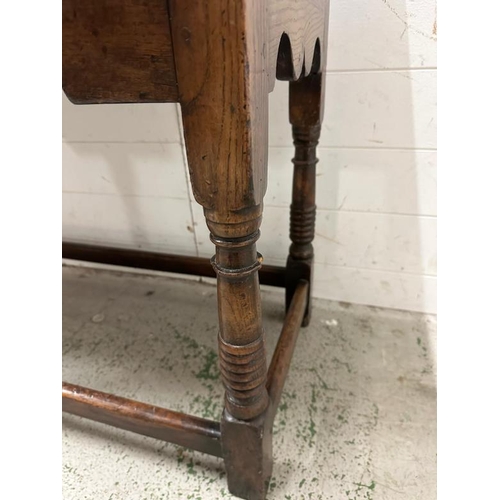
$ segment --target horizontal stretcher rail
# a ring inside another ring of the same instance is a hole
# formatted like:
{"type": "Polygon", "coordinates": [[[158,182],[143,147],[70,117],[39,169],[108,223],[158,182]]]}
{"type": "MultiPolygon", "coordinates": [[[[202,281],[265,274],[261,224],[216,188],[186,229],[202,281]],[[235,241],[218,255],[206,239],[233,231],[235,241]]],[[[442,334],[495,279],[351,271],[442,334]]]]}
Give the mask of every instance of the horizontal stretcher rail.
{"type": "MultiPolygon", "coordinates": [[[[128,249],[82,244],[78,243],[62,242],[62,258],[134,268],[201,276],[215,278],[215,272],[209,260],[204,258],[159,253],[128,249]]],[[[285,287],[285,268],[278,266],[263,265],[259,272],[260,283],[267,285],[279,287],[285,287]]]]}
{"type": "Polygon", "coordinates": [[[286,315],[279,339],[274,352],[268,371],[266,387],[269,395],[270,403],[268,410],[268,418],[274,419],[288,372],[292,359],[298,335],[306,309],[308,297],[309,282],[301,279],[298,284],[286,315]]]}
{"type": "Polygon", "coordinates": [[[63,382],[62,389],[62,409],[66,412],[137,433],[155,438],[216,456],[221,457],[222,453],[220,439],[220,423],[128,399],[102,392],[63,382]]]}

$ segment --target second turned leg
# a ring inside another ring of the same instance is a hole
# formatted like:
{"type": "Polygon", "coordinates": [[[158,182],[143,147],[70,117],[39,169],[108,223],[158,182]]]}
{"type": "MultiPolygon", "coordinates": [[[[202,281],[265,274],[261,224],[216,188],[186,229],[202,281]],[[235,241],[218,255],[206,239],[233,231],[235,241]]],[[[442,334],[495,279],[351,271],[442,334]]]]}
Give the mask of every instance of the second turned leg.
{"type": "MultiPolygon", "coordinates": [[[[286,305],[288,309],[299,280],[305,279],[310,283],[309,294],[312,287],[314,251],[312,243],[314,238],[316,209],[315,198],[316,174],[316,149],[319,139],[321,127],[323,96],[323,78],[321,74],[312,74],[290,84],[289,113],[295,149],[295,154],[292,161],[294,166],[292,196],[292,203],[290,209],[290,238],[292,242],[289,251],[286,267],[286,305]]],[[[302,326],[307,326],[310,320],[311,312],[311,303],[309,299],[302,326]]]]}

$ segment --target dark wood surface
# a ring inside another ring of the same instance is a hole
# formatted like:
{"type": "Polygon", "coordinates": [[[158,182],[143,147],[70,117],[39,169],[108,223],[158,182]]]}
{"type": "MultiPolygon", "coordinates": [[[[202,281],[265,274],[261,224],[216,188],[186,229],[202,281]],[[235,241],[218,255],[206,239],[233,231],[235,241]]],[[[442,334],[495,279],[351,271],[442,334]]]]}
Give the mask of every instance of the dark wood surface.
{"type": "Polygon", "coordinates": [[[297,284],[293,297],[290,303],[281,333],[277,344],[268,370],[266,386],[271,402],[268,412],[268,417],[273,421],[280,401],[282,392],[291,363],[296,343],[302,322],[305,314],[308,301],[309,283],[304,280],[300,280],[297,284]]]}
{"type": "Polygon", "coordinates": [[[244,237],[230,239],[211,234],[211,238],[216,246],[216,254],[212,261],[217,274],[217,289],[219,320],[219,361],[223,381],[226,391],[225,406],[229,413],[240,420],[251,420],[262,414],[267,409],[268,397],[265,387],[266,373],[266,362],[258,274],[260,263],[256,249],[256,244],[259,234],[258,230],[244,237]]]}
{"type": "MultiPolygon", "coordinates": [[[[62,258],[134,268],[215,278],[216,273],[209,259],[198,257],[168,254],[128,249],[68,242],[62,242],[62,258]]],[[[261,283],[270,286],[285,287],[285,267],[264,265],[259,269],[259,278],[261,283]]]]}
{"type": "Polygon", "coordinates": [[[231,492],[239,497],[251,500],[260,500],[265,499],[272,473],[272,432],[274,420],[295,347],[297,338],[307,305],[309,284],[305,281],[299,281],[285,319],[284,324],[267,373],[266,382],[266,391],[269,399],[269,403],[264,413],[253,419],[244,421],[236,419],[226,408],[221,423],[222,446],[228,478],[228,485],[231,492]]]}
{"type": "Polygon", "coordinates": [[[310,282],[308,302],[303,327],[309,323],[311,315],[311,306],[310,295],[312,291],[314,251],[312,243],[314,238],[316,209],[315,199],[316,187],[316,165],[318,161],[316,151],[320,135],[323,114],[324,92],[324,74],[313,74],[296,81],[291,82],[289,86],[289,118],[292,125],[292,132],[295,149],[295,155],[292,161],[294,166],[292,192],[292,203],[290,209],[290,236],[291,242],[286,268],[286,304],[288,308],[294,294],[295,288],[300,279],[310,282]]]}
{"type": "MultiPolygon", "coordinates": [[[[313,72],[320,72],[326,60],[328,0],[241,0],[237,2],[230,0],[168,0],[150,0],[143,2],[132,0],[62,0],[62,34],[63,88],[71,101],[76,103],[175,102],[179,100],[174,53],[171,37],[171,28],[176,31],[177,65],[182,90],[184,67],[194,81],[190,88],[199,88],[212,83],[204,81],[208,72],[218,72],[220,61],[225,59],[236,75],[240,68],[249,75],[249,68],[255,75],[254,84],[246,90],[251,93],[272,92],[276,78],[284,80],[296,80],[313,72]],[[220,12],[222,17],[215,22],[229,31],[212,33],[206,28],[220,12]],[[183,45],[196,46],[196,51],[191,51],[191,58],[181,57],[183,45]],[[242,61],[248,58],[248,64],[242,66],[242,61]],[[228,62],[238,51],[240,55],[228,62]],[[169,9],[172,19],[169,23],[169,9]],[[225,57],[219,57],[222,50],[225,57]]],[[[267,111],[254,109],[253,115],[267,111]]]]}
{"type": "Polygon", "coordinates": [[[225,409],[222,416],[221,427],[223,454],[227,474],[228,490],[234,495],[247,500],[265,500],[272,474],[273,463],[272,444],[272,424],[266,417],[266,412],[251,421],[242,421],[235,418],[225,409]]]}
{"type": "MultiPolygon", "coordinates": [[[[314,235],[316,147],[319,139],[323,109],[328,17],[328,0],[156,0],[141,3],[130,0],[63,0],[63,76],[65,91],[74,102],[180,102],[190,178],[195,199],[202,207],[215,249],[212,264],[217,277],[219,325],[219,362],[225,390],[225,406],[220,425],[220,438],[230,492],[248,500],[264,500],[272,469],[272,421],[293,352],[300,322],[307,324],[310,317],[310,295],[314,254],[312,244],[314,235]],[[257,248],[267,182],[268,118],[268,97],[276,79],[291,81],[289,111],[295,149],[290,229],[291,244],[285,274],[287,318],[270,370],[266,370],[265,339],[262,321],[259,271],[263,263],[257,248]]],[[[175,259],[141,254],[133,256],[115,252],[113,263],[134,262],[144,265],[171,266],[175,259]]],[[[205,265],[198,261],[184,262],[179,268],[207,275],[205,265]]],[[[118,409],[114,407],[104,412],[111,424],[118,409]]]]}
{"type": "Polygon", "coordinates": [[[266,189],[267,145],[267,96],[268,90],[266,60],[263,53],[266,22],[262,2],[235,1],[231,0],[194,1],[170,0],[172,36],[176,58],[176,67],[188,162],[194,196],[216,222],[227,213],[247,209],[260,204],[266,189]]]}
{"type": "Polygon", "coordinates": [[[216,456],[221,456],[220,433],[220,423],[169,410],[98,391],[63,382],[62,391],[62,403],[63,411],[89,419],[183,446],[216,456]]]}
{"type": "Polygon", "coordinates": [[[62,0],[62,86],[68,98],[74,103],[88,104],[93,103],[170,102],[175,102],[178,95],[166,0],[149,0],[145,1],[127,0],[62,0]]]}

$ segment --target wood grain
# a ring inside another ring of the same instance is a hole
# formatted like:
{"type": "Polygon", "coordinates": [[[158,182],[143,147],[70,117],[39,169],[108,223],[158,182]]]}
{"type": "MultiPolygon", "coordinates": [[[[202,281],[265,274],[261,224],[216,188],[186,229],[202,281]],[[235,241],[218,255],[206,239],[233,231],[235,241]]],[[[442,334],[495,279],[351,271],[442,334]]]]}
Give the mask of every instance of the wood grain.
{"type": "Polygon", "coordinates": [[[268,29],[267,39],[268,49],[268,66],[267,70],[269,86],[268,91],[272,91],[276,77],[281,80],[295,80],[312,72],[314,73],[323,72],[326,64],[329,2],[324,0],[268,0],[267,5],[268,29]],[[288,70],[283,71],[284,64],[288,70]]]}
{"type": "Polygon", "coordinates": [[[267,1],[195,0],[190,2],[170,0],[171,26],[189,169],[195,199],[220,221],[221,213],[240,211],[250,205],[258,205],[262,200],[267,186],[268,93],[272,91],[276,77],[293,81],[304,75],[321,72],[326,60],[326,39],[328,12],[328,2],[321,0],[271,0],[267,1]]]}
{"type": "Polygon", "coordinates": [[[172,32],[188,162],[194,196],[203,207],[213,213],[212,219],[216,221],[226,217],[229,212],[235,212],[261,203],[265,192],[267,179],[267,95],[265,34],[266,18],[259,2],[224,0],[195,0],[188,2],[181,0],[170,0],[172,32]]]}
{"type": "Polygon", "coordinates": [[[62,82],[65,93],[72,102],[79,104],[102,103],[162,102],[175,102],[178,97],[166,1],[160,0],[150,0],[143,2],[132,0],[62,0],[62,82]]]}

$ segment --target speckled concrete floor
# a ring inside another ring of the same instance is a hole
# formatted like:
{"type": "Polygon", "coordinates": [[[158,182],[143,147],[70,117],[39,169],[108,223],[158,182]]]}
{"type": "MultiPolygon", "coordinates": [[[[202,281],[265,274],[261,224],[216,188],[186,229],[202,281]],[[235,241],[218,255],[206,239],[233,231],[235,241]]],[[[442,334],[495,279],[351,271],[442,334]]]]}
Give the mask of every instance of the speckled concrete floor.
{"type": "MultiPolygon", "coordinates": [[[[274,474],[267,499],[426,500],[436,499],[436,449],[435,316],[315,300],[313,321],[307,329],[302,329],[274,428],[274,474]]],[[[217,318],[215,289],[212,285],[174,279],[67,267],[63,269],[63,377],[66,381],[217,420],[221,411],[222,394],[216,359],[217,318]]],[[[219,459],[65,414],[63,418],[63,499],[126,500],[189,499],[198,500],[229,499],[223,463],[219,459]]],[[[263,291],[263,311],[269,355],[276,344],[283,318],[283,291],[263,291]]]]}

